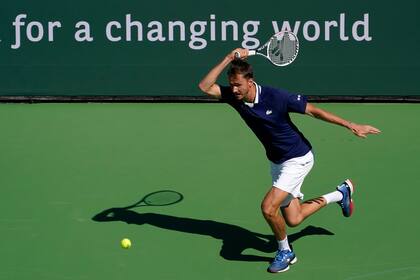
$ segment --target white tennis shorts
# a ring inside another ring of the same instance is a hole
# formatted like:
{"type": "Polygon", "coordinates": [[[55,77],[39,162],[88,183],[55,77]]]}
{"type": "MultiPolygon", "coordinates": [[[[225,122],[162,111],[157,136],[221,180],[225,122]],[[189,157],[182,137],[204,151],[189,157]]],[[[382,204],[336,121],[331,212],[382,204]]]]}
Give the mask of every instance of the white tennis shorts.
{"type": "Polygon", "coordinates": [[[312,151],[310,151],[303,156],[295,158],[290,159],[280,164],[276,164],[271,162],[272,185],[277,188],[289,193],[288,197],[281,203],[281,207],[285,207],[290,203],[292,199],[296,198],[303,199],[303,193],[301,193],[301,187],[305,178],[312,168],[314,163],[314,157],[312,151]]]}

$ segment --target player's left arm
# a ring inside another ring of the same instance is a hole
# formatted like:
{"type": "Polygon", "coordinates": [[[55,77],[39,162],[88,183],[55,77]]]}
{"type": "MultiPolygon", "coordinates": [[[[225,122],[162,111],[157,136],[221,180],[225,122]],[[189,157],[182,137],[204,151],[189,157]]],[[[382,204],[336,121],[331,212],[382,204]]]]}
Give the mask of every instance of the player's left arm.
{"type": "Polygon", "coordinates": [[[368,134],[377,134],[381,132],[380,130],[372,126],[368,125],[364,125],[358,124],[351,122],[315,106],[313,104],[307,103],[305,113],[313,117],[335,124],[345,127],[352,131],[356,135],[363,138],[366,138],[368,134]]]}

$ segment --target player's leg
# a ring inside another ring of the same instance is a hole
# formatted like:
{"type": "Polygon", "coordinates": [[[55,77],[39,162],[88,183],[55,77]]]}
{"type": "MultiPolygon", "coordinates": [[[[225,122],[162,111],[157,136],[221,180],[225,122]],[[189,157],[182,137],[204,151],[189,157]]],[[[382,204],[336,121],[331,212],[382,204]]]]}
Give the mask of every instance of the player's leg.
{"type": "Polygon", "coordinates": [[[354,185],[350,179],[347,179],[336,188],[336,191],[326,194],[320,197],[308,200],[302,203],[296,198],[292,199],[292,201],[288,205],[281,207],[281,210],[285,221],[288,226],[294,227],[300,224],[304,220],[325,206],[331,203],[338,203],[342,210],[343,215],[346,217],[350,217],[353,211],[353,207],[352,195],[354,191],[354,185]]]}
{"type": "MultiPolygon", "coordinates": [[[[271,163],[271,171],[273,186],[266,196],[262,204],[262,209],[264,216],[272,228],[274,233],[276,236],[279,246],[276,256],[274,260],[269,267],[269,272],[280,272],[285,271],[289,268],[289,264],[295,263],[297,259],[294,253],[290,248],[287,237],[285,227],[285,222],[283,216],[281,216],[279,207],[289,205],[292,200],[296,200],[303,197],[303,194],[299,191],[304,179],[311,169],[314,163],[312,151],[307,153],[307,154],[301,157],[291,159],[279,164],[271,163]]],[[[300,210],[300,207],[294,210],[300,210]]],[[[299,213],[301,212],[297,212],[296,217],[299,213]]]]}
{"type": "Polygon", "coordinates": [[[308,217],[316,212],[326,205],[326,201],[322,196],[317,198],[311,199],[301,203],[299,199],[295,198],[287,205],[282,207],[281,208],[282,213],[286,223],[289,227],[294,227],[300,224],[304,220],[308,217]]]}
{"type": "Polygon", "coordinates": [[[282,216],[280,215],[279,210],[280,206],[285,199],[290,195],[286,192],[276,187],[272,187],[267,193],[264,198],[261,204],[261,208],[263,215],[267,222],[270,226],[277,240],[282,240],[287,237],[286,233],[285,222],[282,216]]]}
{"type": "Polygon", "coordinates": [[[280,206],[286,201],[290,200],[291,194],[277,187],[273,186],[267,193],[262,202],[261,205],[262,212],[264,217],[270,226],[278,242],[279,248],[276,254],[274,261],[270,265],[268,269],[269,272],[281,272],[285,271],[289,269],[289,264],[294,264],[297,260],[296,256],[289,246],[286,231],[286,227],[285,222],[279,211],[280,206]]]}

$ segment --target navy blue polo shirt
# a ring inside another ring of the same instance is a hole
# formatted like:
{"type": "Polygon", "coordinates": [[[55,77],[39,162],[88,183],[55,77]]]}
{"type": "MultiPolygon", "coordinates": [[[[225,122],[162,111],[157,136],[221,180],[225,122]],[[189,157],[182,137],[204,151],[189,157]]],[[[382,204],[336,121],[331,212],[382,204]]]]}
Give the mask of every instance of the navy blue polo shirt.
{"type": "Polygon", "coordinates": [[[255,103],[247,103],[236,99],[230,87],[220,86],[222,95],[222,100],[226,102],[235,109],[265,147],[267,158],[271,161],[278,164],[293,158],[302,156],[309,152],[312,148],[310,143],[292,122],[288,113],[292,112],[304,114],[306,109],[307,99],[304,95],[290,93],[285,90],[256,85],[256,98],[255,103]]]}

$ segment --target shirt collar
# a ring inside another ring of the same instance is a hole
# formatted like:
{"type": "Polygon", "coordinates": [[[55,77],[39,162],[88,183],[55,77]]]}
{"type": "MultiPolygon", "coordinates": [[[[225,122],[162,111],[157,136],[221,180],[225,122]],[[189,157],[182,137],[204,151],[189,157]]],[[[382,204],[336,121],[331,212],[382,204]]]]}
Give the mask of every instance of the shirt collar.
{"type": "Polygon", "coordinates": [[[249,102],[251,103],[245,102],[243,103],[251,108],[255,105],[253,104],[258,104],[259,100],[259,97],[261,90],[260,86],[255,82],[253,82],[255,86],[256,90],[256,94],[255,97],[254,102],[249,102]]]}

